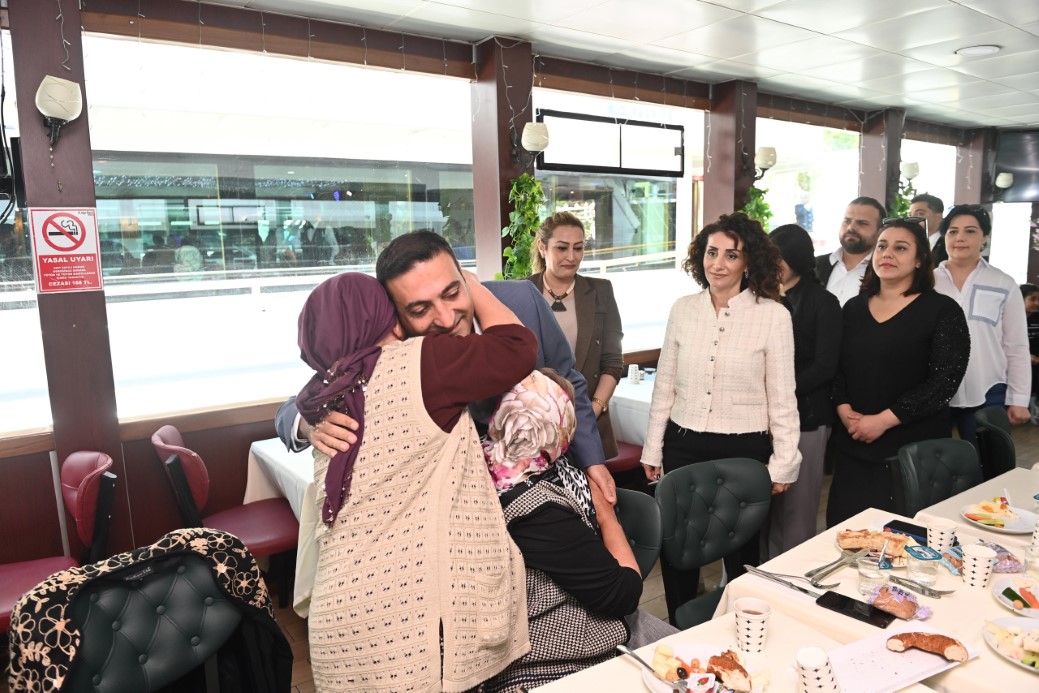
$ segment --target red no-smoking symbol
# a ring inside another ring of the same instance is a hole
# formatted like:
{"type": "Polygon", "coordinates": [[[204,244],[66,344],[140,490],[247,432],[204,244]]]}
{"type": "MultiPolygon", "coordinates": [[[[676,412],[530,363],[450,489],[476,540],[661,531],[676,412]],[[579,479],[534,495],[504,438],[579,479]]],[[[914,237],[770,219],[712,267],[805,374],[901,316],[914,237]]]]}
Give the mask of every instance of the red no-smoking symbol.
{"type": "Polygon", "coordinates": [[[80,247],[86,239],[86,231],[84,225],[78,218],[66,213],[56,213],[47,218],[43,225],[43,238],[48,245],[56,250],[64,252],[74,251],[80,247]]]}

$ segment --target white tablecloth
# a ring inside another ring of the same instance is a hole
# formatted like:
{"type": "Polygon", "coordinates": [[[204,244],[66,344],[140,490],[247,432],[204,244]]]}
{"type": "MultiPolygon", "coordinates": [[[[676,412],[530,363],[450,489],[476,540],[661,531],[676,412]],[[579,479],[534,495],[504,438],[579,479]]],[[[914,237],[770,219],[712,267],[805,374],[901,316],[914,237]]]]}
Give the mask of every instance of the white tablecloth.
{"type": "MultiPolygon", "coordinates": [[[[940,567],[937,589],[956,589],[955,594],[939,599],[918,597],[922,603],[934,609],[934,615],[925,623],[980,651],[977,658],[923,681],[934,690],[976,693],[980,691],[1039,691],[1039,677],[1003,660],[983,642],[982,631],[986,621],[1014,615],[997,603],[988,589],[969,588],[957,577],[940,567]]],[[[812,598],[752,574],[746,574],[728,583],[716,617],[731,610],[733,601],[742,596],[754,596],[767,600],[775,610],[796,618],[806,625],[825,633],[840,643],[849,643],[877,633],[878,628],[817,606],[812,598]]],[[[907,519],[885,511],[869,509],[764,564],[762,568],[778,573],[799,574],[837,558],[836,533],[841,529],[880,529],[892,519],[907,519]]],[[[857,590],[857,570],[846,566],[823,581],[828,583],[841,582],[836,591],[861,600],[857,590]]],[[[905,571],[900,569],[894,573],[903,576],[905,571]]]]}
{"type": "Polygon", "coordinates": [[[634,445],[643,446],[649,415],[649,408],[655,381],[648,379],[634,385],[626,376],[619,381],[609,405],[609,413],[616,439],[634,445]]]}
{"type": "Polygon", "coordinates": [[[309,611],[309,603],[316,572],[318,549],[315,537],[315,531],[318,520],[314,487],[313,452],[309,448],[301,452],[289,452],[279,438],[274,438],[255,442],[251,445],[248,460],[246,489],[243,502],[247,503],[274,497],[286,497],[300,523],[293,600],[293,608],[302,617],[306,617],[309,611]]]}
{"type": "MultiPolygon", "coordinates": [[[[765,652],[759,655],[751,655],[748,660],[749,671],[756,676],[760,672],[767,672],[769,681],[767,691],[771,693],[796,692],[795,654],[801,647],[816,646],[828,651],[840,646],[839,642],[782,612],[774,612],[769,621],[765,652]]],[[[629,657],[619,657],[537,689],[546,693],[584,693],[594,691],[645,691],[640,665],[629,657]]],[[[638,654],[647,662],[651,662],[656,645],[706,644],[721,650],[736,647],[735,616],[730,613],[637,650],[638,654]]],[[[931,689],[918,685],[908,690],[926,691],[931,689]]]]}
{"type": "Polygon", "coordinates": [[[939,503],[924,509],[915,515],[916,524],[925,525],[930,521],[939,518],[951,520],[957,524],[957,533],[962,544],[964,535],[971,539],[979,538],[999,544],[1009,549],[1027,547],[1031,542],[1031,534],[1009,534],[987,530],[964,519],[960,513],[962,506],[1003,495],[1004,488],[1010,494],[1011,500],[1015,506],[1027,511],[1033,511],[1034,503],[1033,496],[1039,492],[1039,471],[1023,468],[1015,468],[1003,474],[939,503]]]}

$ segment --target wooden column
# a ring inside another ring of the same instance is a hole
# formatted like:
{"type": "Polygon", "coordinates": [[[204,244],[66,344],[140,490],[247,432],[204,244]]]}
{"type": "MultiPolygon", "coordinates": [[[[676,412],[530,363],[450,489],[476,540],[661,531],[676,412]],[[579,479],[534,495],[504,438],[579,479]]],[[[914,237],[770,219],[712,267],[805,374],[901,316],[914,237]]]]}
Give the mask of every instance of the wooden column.
{"type": "Polygon", "coordinates": [[[900,109],[886,109],[868,119],[863,129],[861,149],[861,171],[859,186],[859,195],[873,197],[890,209],[894,204],[900,178],[901,146],[904,128],[905,112],[900,109]]]}
{"type": "Polygon", "coordinates": [[[703,218],[704,224],[710,224],[720,216],[738,210],[744,206],[748,189],[754,184],[754,161],[756,146],[757,85],[749,82],[734,81],[712,86],[710,111],[707,115],[705,134],[705,161],[703,218]]]}
{"type": "Polygon", "coordinates": [[[513,129],[520,134],[525,123],[533,121],[531,94],[533,75],[533,57],[531,44],[507,38],[492,37],[475,46],[477,78],[472,87],[472,106],[473,188],[477,274],[482,279],[489,279],[502,270],[502,251],[508,242],[501,237],[501,229],[508,224],[511,207],[508,202],[509,189],[513,180],[525,172],[533,174],[533,166],[526,168],[513,160],[510,135],[513,129]]]}
{"type": "MultiPolygon", "coordinates": [[[[27,204],[31,207],[95,207],[95,201],[84,77],[79,4],[74,0],[62,3],[63,23],[56,19],[56,3],[28,0],[13,0],[8,6],[21,136],[21,146],[27,204]],[[53,161],[47,134],[35,105],[35,92],[46,74],[77,82],[83,91],[84,105],[81,117],[61,129],[60,138],[53,148],[53,161]]],[[[38,301],[56,451],[60,461],[75,450],[97,450],[111,455],[117,462],[114,472],[123,475],[105,298],[103,291],[38,295],[38,301]]]]}
{"type": "Polygon", "coordinates": [[[957,159],[955,183],[955,199],[950,204],[968,204],[986,202],[991,202],[990,182],[992,178],[992,163],[995,156],[997,131],[993,128],[968,131],[965,141],[957,147],[957,159]]]}

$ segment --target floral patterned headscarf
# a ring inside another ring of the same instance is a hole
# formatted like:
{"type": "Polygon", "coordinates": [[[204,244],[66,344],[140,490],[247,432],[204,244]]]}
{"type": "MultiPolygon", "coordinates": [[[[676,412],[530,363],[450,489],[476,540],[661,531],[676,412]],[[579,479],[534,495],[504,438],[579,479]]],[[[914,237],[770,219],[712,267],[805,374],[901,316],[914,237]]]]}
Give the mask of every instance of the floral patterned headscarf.
{"type": "Polygon", "coordinates": [[[489,423],[487,440],[483,444],[485,457],[497,491],[507,490],[527,476],[539,473],[551,467],[569,446],[575,430],[576,420],[573,403],[561,386],[540,371],[534,371],[503,396],[489,423]]]}

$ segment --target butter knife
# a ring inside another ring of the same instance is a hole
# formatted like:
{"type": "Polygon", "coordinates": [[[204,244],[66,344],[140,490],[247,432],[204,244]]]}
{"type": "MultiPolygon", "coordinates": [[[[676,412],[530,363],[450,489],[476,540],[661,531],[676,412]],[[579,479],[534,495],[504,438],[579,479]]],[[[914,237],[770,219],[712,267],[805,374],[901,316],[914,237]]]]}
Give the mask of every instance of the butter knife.
{"type": "Polygon", "coordinates": [[[947,591],[937,590],[908,579],[893,575],[889,575],[888,579],[893,583],[928,597],[939,599],[944,595],[952,593],[952,591],[947,591]]]}
{"type": "Polygon", "coordinates": [[[817,599],[822,596],[821,594],[800,586],[777,576],[767,571],[748,565],[743,566],[751,573],[755,574],[778,583],[812,597],[813,599],[817,599]]]}

